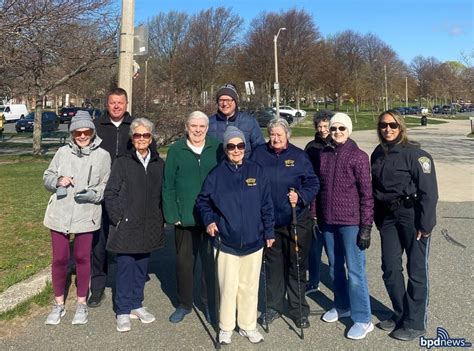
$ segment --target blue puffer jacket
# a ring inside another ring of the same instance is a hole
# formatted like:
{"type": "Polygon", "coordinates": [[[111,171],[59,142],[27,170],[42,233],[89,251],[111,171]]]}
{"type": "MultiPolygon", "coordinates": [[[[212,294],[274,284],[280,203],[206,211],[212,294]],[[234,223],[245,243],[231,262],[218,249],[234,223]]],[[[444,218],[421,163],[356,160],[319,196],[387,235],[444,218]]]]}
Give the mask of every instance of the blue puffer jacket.
{"type": "Polygon", "coordinates": [[[265,140],[261,132],[259,125],[254,117],[245,112],[236,111],[236,113],[232,117],[228,119],[219,112],[209,117],[209,128],[207,134],[216,138],[222,142],[224,133],[228,126],[234,126],[240,129],[243,133],[246,139],[246,143],[245,158],[249,158],[251,153],[258,145],[265,144],[265,140]]]}
{"type": "Polygon", "coordinates": [[[201,191],[196,201],[196,208],[206,228],[212,222],[217,224],[221,241],[221,251],[239,256],[247,255],[257,251],[263,247],[265,240],[274,238],[274,215],[269,182],[260,166],[254,162],[244,159],[242,165],[236,166],[226,160],[223,161],[210,172],[205,180],[201,191]]]}
{"type": "Polygon", "coordinates": [[[299,196],[297,206],[297,217],[309,207],[310,202],[314,199],[319,190],[319,179],[315,174],[310,160],[306,153],[299,148],[289,143],[287,148],[280,153],[276,153],[268,144],[262,145],[256,148],[250,158],[261,165],[270,182],[273,204],[274,202],[276,227],[291,225],[292,211],[287,195],[290,188],[295,188],[299,196]]]}

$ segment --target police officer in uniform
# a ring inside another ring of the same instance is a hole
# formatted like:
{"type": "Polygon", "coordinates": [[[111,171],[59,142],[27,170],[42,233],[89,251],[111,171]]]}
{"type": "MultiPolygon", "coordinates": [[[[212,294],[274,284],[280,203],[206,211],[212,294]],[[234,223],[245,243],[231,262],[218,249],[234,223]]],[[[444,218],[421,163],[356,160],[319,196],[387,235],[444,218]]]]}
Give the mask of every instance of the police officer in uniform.
{"type": "Polygon", "coordinates": [[[380,143],[371,155],[372,178],[375,202],[375,223],[381,234],[383,280],[392,303],[394,312],[392,318],[381,322],[379,326],[382,330],[392,331],[391,336],[399,340],[408,341],[424,335],[426,331],[428,296],[428,259],[431,234],[436,223],[436,209],[438,194],[435,169],[432,156],[420,148],[419,144],[408,140],[406,127],[403,117],[393,110],[382,112],[378,119],[377,132],[380,143]],[[403,251],[406,251],[408,280],[406,288],[403,274],[402,259],[403,251]]]}

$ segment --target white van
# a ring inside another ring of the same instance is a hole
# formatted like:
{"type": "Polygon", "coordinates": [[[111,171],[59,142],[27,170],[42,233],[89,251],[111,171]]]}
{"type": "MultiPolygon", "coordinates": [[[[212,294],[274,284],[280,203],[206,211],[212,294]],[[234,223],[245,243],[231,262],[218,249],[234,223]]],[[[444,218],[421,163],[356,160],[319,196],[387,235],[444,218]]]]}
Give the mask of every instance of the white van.
{"type": "Polygon", "coordinates": [[[6,122],[13,121],[15,121],[28,114],[28,111],[25,104],[6,104],[3,113],[3,115],[6,122]]]}

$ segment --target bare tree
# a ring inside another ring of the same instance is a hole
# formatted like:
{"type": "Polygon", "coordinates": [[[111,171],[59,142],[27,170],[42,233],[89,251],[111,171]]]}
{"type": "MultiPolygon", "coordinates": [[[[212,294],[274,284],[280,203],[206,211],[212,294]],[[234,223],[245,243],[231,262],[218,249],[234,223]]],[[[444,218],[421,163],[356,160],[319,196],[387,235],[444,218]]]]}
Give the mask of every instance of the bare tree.
{"type": "Polygon", "coordinates": [[[4,39],[1,48],[3,57],[9,57],[5,60],[4,71],[16,75],[16,79],[10,75],[11,81],[28,89],[22,93],[32,93],[36,101],[35,122],[33,137],[33,154],[39,154],[41,144],[41,118],[43,97],[75,76],[98,65],[102,61],[111,58],[115,53],[113,45],[116,33],[116,21],[110,22],[110,0],[84,0],[80,1],[60,0],[4,0],[3,7],[5,11],[1,13],[0,21],[3,23],[0,36],[4,39]],[[8,24],[12,24],[11,30],[8,24]]]}

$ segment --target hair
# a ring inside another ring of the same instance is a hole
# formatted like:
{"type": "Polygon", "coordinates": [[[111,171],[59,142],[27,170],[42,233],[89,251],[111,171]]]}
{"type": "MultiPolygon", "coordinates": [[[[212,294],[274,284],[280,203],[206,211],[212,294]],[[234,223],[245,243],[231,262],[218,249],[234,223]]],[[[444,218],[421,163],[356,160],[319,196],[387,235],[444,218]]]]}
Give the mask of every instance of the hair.
{"type": "Polygon", "coordinates": [[[107,95],[107,102],[109,98],[112,95],[125,96],[126,101],[128,102],[128,97],[127,93],[123,88],[117,87],[110,90],[107,95]]]}
{"type": "Polygon", "coordinates": [[[320,122],[329,122],[332,116],[334,116],[335,113],[332,111],[324,109],[322,109],[314,114],[313,118],[313,122],[316,128],[320,122]]]}
{"type": "Polygon", "coordinates": [[[132,137],[136,128],[140,126],[142,126],[146,128],[152,135],[152,137],[155,137],[155,127],[153,123],[149,119],[145,118],[135,118],[132,122],[130,126],[129,136],[132,137]]]}
{"type": "Polygon", "coordinates": [[[382,135],[381,131],[378,125],[382,120],[385,115],[389,115],[399,124],[399,128],[400,132],[398,144],[402,144],[407,145],[405,144],[411,143],[408,139],[407,133],[407,129],[404,117],[403,117],[396,111],[391,109],[381,113],[378,117],[377,122],[377,133],[380,144],[383,144],[384,140],[385,140],[382,135]]]}
{"type": "Polygon", "coordinates": [[[191,119],[200,119],[205,120],[207,126],[208,124],[209,126],[209,119],[207,115],[201,111],[194,111],[190,113],[186,121],[186,125],[188,125],[191,119]]]}
{"type": "Polygon", "coordinates": [[[283,118],[277,118],[270,120],[270,121],[267,126],[267,130],[268,134],[270,134],[272,129],[273,129],[276,127],[282,127],[285,132],[288,139],[290,138],[291,134],[291,130],[289,125],[287,121],[283,118]]]}

